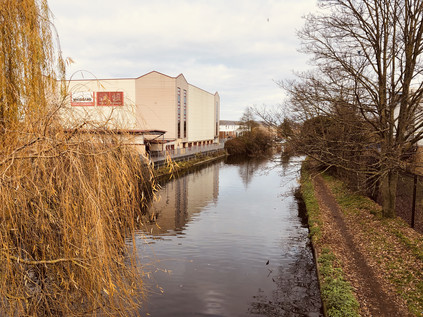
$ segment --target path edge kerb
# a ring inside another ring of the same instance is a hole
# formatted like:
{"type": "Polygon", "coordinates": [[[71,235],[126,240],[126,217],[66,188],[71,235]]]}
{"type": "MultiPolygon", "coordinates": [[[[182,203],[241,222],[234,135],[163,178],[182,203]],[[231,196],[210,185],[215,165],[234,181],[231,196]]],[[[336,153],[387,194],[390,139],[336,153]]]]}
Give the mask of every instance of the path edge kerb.
{"type": "Polygon", "coordinates": [[[320,290],[324,317],[330,316],[328,312],[346,314],[349,316],[360,316],[359,310],[360,305],[358,300],[352,289],[352,285],[345,277],[343,270],[336,264],[339,261],[332,251],[332,249],[323,242],[323,232],[324,226],[321,217],[321,206],[316,193],[316,185],[308,167],[308,160],[304,160],[301,169],[301,192],[306,208],[310,239],[316,266],[316,271],[320,290]],[[326,273],[324,275],[321,269],[324,269],[326,273]],[[334,292],[335,288],[338,291],[334,292]]]}
{"type": "MultiPolygon", "coordinates": [[[[306,209],[307,220],[309,231],[309,235],[311,248],[315,264],[316,269],[316,273],[319,287],[320,295],[322,292],[322,275],[318,263],[318,257],[316,247],[316,242],[319,238],[317,233],[313,233],[310,229],[314,224],[312,219],[313,215],[311,209],[315,208],[319,209],[319,206],[315,197],[314,192],[314,188],[313,181],[309,180],[313,190],[309,193],[311,197],[306,197],[305,188],[306,177],[309,177],[308,173],[305,169],[307,168],[303,161],[301,169],[300,182],[300,187],[301,195],[305,205],[306,209]]],[[[324,317],[328,317],[327,306],[326,302],[323,299],[322,294],[321,299],[323,310],[324,317]]],[[[317,214],[320,211],[316,210],[317,214]]]]}
{"type": "MultiPolygon", "coordinates": [[[[311,246],[312,252],[316,267],[316,271],[318,282],[320,293],[321,295],[322,291],[322,276],[319,267],[318,263],[318,259],[316,251],[316,249],[313,242],[311,240],[311,246]]],[[[323,313],[325,317],[328,317],[327,308],[326,302],[321,298],[323,310],[323,313]]]]}

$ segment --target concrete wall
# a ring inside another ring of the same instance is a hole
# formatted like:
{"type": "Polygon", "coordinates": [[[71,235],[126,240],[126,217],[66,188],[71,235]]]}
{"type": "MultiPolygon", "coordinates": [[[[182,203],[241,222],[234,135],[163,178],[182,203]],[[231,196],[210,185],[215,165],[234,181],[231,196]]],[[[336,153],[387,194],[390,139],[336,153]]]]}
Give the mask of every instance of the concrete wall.
{"type": "Polygon", "coordinates": [[[175,79],[171,77],[155,72],[152,72],[140,77],[135,80],[136,94],[136,110],[137,121],[141,122],[143,129],[147,130],[156,129],[166,130],[165,138],[176,138],[176,92],[175,79]]]}

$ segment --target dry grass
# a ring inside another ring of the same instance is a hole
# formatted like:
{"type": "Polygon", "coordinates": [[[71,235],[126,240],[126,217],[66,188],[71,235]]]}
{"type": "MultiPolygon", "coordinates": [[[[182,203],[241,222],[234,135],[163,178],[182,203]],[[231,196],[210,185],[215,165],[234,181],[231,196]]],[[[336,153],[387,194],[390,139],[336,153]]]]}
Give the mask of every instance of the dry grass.
{"type": "Polygon", "coordinates": [[[125,315],[134,314],[143,294],[142,283],[135,259],[135,249],[129,250],[125,240],[139,224],[142,211],[154,191],[154,183],[151,170],[143,164],[139,157],[121,145],[113,135],[83,135],[76,132],[68,133],[48,122],[41,120],[31,126],[19,126],[3,135],[0,144],[0,246],[0,310],[12,316],[22,315],[37,316],[78,316],[88,314],[125,315]]]}

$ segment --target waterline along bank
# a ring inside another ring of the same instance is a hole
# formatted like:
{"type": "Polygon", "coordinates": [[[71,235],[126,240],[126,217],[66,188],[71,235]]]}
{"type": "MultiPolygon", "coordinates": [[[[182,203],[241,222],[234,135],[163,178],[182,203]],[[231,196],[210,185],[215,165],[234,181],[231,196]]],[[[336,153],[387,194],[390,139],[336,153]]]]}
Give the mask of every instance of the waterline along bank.
{"type": "Polygon", "coordinates": [[[313,257],[309,244],[308,229],[300,216],[298,205],[293,193],[298,184],[299,159],[295,158],[289,162],[281,163],[279,156],[268,159],[236,159],[229,157],[224,160],[219,160],[164,183],[158,194],[160,199],[152,204],[148,211],[150,219],[130,243],[136,243],[139,260],[144,269],[146,294],[145,303],[140,311],[141,315],[162,316],[196,316],[205,314],[223,316],[252,315],[300,315],[321,316],[321,303],[313,257]]]}

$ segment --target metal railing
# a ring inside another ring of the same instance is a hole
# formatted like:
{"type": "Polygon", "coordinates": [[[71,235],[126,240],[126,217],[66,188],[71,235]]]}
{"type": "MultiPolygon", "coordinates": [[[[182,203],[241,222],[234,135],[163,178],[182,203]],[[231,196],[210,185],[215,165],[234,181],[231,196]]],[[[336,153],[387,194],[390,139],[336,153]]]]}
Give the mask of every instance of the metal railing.
{"type": "Polygon", "coordinates": [[[176,159],[184,157],[192,156],[199,153],[206,153],[224,149],[224,143],[220,143],[218,144],[214,144],[199,146],[194,146],[186,148],[176,149],[168,149],[164,151],[153,151],[150,153],[150,157],[153,162],[161,161],[166,159],[169,154],[172,159],[176,159]]]}

